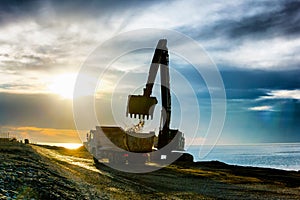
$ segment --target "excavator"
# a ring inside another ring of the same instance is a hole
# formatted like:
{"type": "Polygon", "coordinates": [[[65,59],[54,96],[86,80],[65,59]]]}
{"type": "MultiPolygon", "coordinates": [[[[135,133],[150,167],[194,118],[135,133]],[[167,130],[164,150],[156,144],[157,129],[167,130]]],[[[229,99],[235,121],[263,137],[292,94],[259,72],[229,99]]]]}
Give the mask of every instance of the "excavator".
{"type": "Polygon", "coordinates": [[[161,92],[161,104],[162,108],[161,113],[160,125],[158,137],[156,137],[154,132],[146,133],[141,133],[134,128],[128,130],[124,130],[120,127],[106,126],[96,126],[96,130],[91,130],[87,135],[87,141],[85,145],[89,151],[93,154],[95,160],[108,159],[109,163],[131,163],[132,161],[142,160],[144,163],[146,159],[136,159],[141,155],[152,154],[151,159],[147,158],[147,160],[155,161],[167,160],[175,156],[175,160],[178,158],[184,161],[192,161],[193,157],[189,154],[184,152],[185,139],[183,133],[176,129],[170,129],[171,115],[171,102],[170,85],[169,62],[169,57],[166,39],[160,39],[156,47],[152,60],[145,88],[144,87],[142,95],[129,95],[127,104],[126,117],[137,118],[141,121],[136,127],[144,126],[145,120],[153,119],[154,109],[158,102],[157,98],[152,95],[155,80],[159,69],[160,69],[161,84],[160,86],[161,92]],[[134,160],[130,158],[134,156],[134,160]]]}
{"type": "Polygon", "coordinates": [[[152,120],[155,106],[158,102],[156,98],[152,96],[151,97],[155,79],[159,68],[160,68],[161,86],[161,99],[162,107],[160,125],[160,131],[159,131],[157,148],[160,149],[165,148],[174,139],[177,141],[172,142],[172,146],[167,148],[171,150],[184,150],[184,139],[183,134],[179,131],[174,129],[170,129],[171,113],[171,103],[170,86],[169,63],[169,56],[167,46],[167,39],[160,39],[155,50],[153,58],[151,64],[146,85],[143,91],[143,95],[129,95],[128,97],[127,116],[133,117],[137,117],[141,120],[141,124],[145,118],[149,119],[149,116],[152,120]]]}

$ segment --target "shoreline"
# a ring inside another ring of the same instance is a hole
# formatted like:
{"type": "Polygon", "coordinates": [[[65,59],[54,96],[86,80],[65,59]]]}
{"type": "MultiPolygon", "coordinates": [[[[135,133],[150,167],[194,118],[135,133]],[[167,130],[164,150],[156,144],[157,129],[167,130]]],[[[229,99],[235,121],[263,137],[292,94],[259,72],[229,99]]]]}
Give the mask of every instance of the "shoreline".
{"type": "MultiPolygon", "coordinates": [[[[196,159],[196,156],[191,151],[187,151],[187,153],[193,154],[194,158],[194,162],[203,162],[218,161],[224,163],[228,165],[238,166],[245,167],[254,167],[270,169],[275,169],[289,171],[300,171],[300,167],[298,168],[292,168],[289,166],[284,167],[280,166],[270,166],[262,164],[251,165],[251,164],[232,163],[224,161],[217,159],[196,159]]],[[[51,146],[56,147],[60,147],[68,149],[73,149],[75,150],[84,146],[82,143],[34,143],[34,145],[48,146],[51,147],[51,146]]],[[[273,145],[299,145],[300,147],[300,143],[258,143],[254,144],[242,144],[241,145],[237,144],[232,144],[234,145],[229,144],[223,145],[224,144],[216,145],[216,147],[224,147],[222,146],[229,147],[240,146],[242,147],[260,145],[260,146],[273,145]]],[[[192,145],[188,148],[201,148],[201,146],[197,145],[192,145]]],[[[208,145],[206,146],[211,146],[209,145],[208,145]]]]}
{"type": "MultiPolygon", "coordinates": [[[[299,172],[300,174],[300,170],[293,170],[277,168],[266,167],[254,166],[244,165],[232,164],[224,162],[217,160],[200,160],[198,161],[194,161],[193,163],[197,165],[203,164],[216,163],[221,164],[225,166],[239,167],[250,168],[260,169],[271,170],[277,170],[291,172],[299,172]]],[[[58,150],[59,149],[68,151],[77,150],[78,150],[78,148],[84,148],[84,146],[83,145],[79,147],[75,149],[71,149],[61,146],[49,145],[45,144],[41,144],[37,143],[38,144],[32,144],[34,145],[46,148],[54,149],[58,150]]],[[[188,163],[192,165],[194,164],[188,163]]]]}

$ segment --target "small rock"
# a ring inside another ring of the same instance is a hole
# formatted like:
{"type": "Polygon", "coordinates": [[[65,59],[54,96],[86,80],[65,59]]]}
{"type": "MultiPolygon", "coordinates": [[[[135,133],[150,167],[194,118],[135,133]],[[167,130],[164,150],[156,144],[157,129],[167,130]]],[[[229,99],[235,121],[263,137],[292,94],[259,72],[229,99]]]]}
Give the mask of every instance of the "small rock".
{"type": "Polygon", "coordinates": [[[19,171],[17,171],[17,174],[21,176],[23,175],[23,172],[19,171]]]}

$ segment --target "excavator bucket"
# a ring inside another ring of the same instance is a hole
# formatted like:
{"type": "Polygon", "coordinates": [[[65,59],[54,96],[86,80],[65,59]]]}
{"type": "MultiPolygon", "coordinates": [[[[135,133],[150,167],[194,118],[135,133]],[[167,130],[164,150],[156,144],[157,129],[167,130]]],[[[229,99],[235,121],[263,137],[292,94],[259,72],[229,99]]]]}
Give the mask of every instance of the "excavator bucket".
{"type": "Polygon", "coordinates": [[[128,98],[127,111],[126,115],[131,117],[132,118],[149,119],[149,116],[152,120],[153,118],[153,114],[155,106],[158,102],[156,98],[157,97],[150,97],[139,95],[129,95],[128,98]]]}

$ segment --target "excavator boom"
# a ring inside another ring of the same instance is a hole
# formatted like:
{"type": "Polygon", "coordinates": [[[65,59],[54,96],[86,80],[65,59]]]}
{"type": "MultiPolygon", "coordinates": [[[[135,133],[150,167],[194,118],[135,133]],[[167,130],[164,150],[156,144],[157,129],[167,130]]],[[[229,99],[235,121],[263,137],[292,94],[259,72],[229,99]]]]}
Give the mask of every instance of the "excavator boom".
{"type": "Polygon", "coordinates": [[[181,132],[177,130],[170,130],[171,110],[170,80],[169,71],[169,56],[167,46],[167,39],[161,39],[158,43],[154,53],[149,72],[147,81],[146,86],[143,91],[143,95],[129,95],[128,97],[127,116],[133,117],[141,119],[149,119],[149,115],[152,120],[155,106],[158,102],[156,98],[151,96],[154,83],[158,70],[160,67],[161,85],[161,101],[162,105],[161,120],[160,131],[159,131],[157,148],[160,149],[164,147],[170,143],[173,139],[177,137],[171,146],[170,150],[182,150],[184,147],[184,138],[181,132]]]}
{"type": "Polygon", "coordinates": [[[149,119],[149,116],[152,120],[153,118],[153,114],[155,106],[156,105],[158,101],[157,101],[156,97],[151,97],[153,87],[157,72],[160,64],[165,64],[166,59],[165,58],[167,51],[168,51],[166,45],[168,40],[164,39],[160,39],[158,43],[154,53],[153,57],[149,71],[146,86],[143,91],[143,95],[129,95],[128,97],[127,116],[143,119],[149,119]]]}

